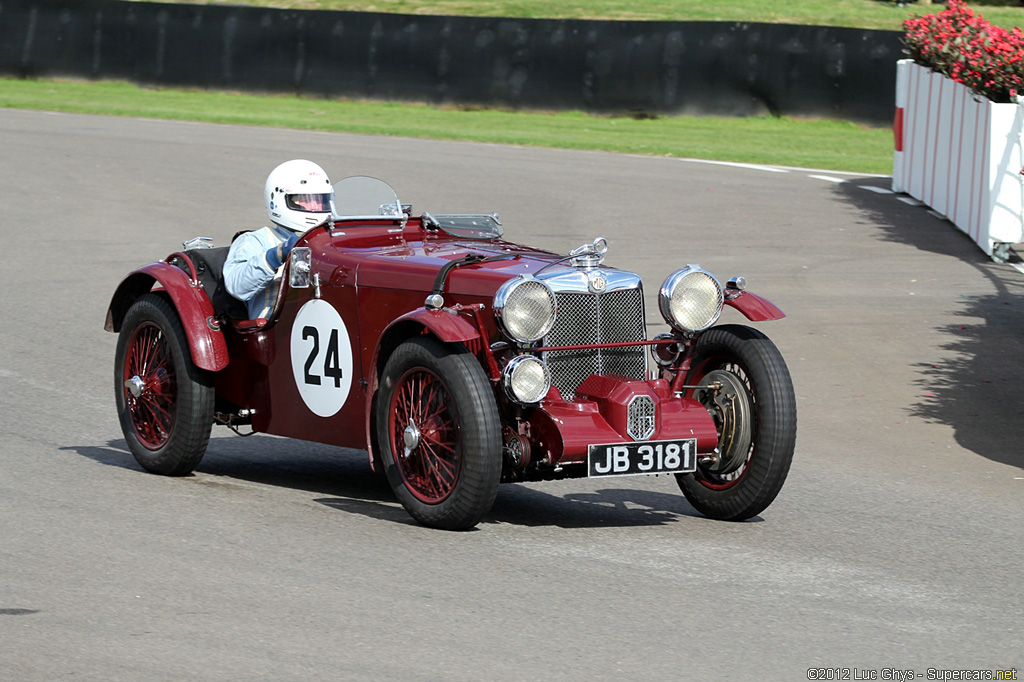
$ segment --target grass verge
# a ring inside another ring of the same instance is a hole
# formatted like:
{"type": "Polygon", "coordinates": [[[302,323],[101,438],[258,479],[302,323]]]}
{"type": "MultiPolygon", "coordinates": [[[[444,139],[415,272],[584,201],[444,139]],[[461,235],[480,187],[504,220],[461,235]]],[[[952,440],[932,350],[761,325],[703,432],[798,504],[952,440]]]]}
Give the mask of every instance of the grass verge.
{"type": "Polygon", "coordinates": [[[739,118],[676,116],[637,120],[624,117],[600,117],[578,112],[547,113],[441,108],[419,104],[371,102],[142,87],[122,82],[0,79],[0,107],[208,122],[338,132],[592,150],[888,174],[892,163],[892,132],[887,129],[872,128],[841,121],[765,117],[739,118]]]}
{"type": "MultiPolygon", "coordinates": [[[[911,15],[922,15],[943,9],[943,5],[903,4],[894,0],[524,0],[246,0],[243,4],[288,9],[313,9],[386,12],[412,14],[485,16],[535,18],[686,21],[730,21],[840,26],[902,31],[902,21],[911,15]]],[[[994,24],[1009,28],[1018,25],[1024,16],[1024,11],[1015,0],[988,0],[982,4],[970,4],[994,24]]],[[[176,0],[193,4],[235,4],[238,0],[176,0]]]]}

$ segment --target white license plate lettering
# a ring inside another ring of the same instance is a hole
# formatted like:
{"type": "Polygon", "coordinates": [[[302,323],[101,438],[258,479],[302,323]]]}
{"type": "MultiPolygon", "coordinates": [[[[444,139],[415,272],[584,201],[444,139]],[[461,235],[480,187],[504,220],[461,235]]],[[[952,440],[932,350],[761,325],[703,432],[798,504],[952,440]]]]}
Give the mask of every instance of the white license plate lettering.
{"type": "Polygon", "coordinates": [[[633,443],[619,443],[590,445],[588,451],[588,472],[591,477],[637,475],[657,473],[681,473],[694,471],[696,462],[696,445],[694,439],[677,441],[664,441],[633,443]]]}
{"type": "Polygon", "coordinates": [[[595,462],[594,467],[598,474],[603,475],[608,475],[627,471],[629,466],[628,453],[628,449],[624,446],[606,446],[605,451],[604,460],[595,462]]]}

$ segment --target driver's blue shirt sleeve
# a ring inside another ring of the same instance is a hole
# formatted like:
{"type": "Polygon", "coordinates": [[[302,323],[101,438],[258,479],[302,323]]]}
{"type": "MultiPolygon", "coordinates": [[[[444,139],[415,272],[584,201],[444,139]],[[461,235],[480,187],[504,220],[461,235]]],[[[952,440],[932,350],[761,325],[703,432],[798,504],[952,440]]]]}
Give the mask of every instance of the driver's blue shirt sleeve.
{"type": "Polygon", "coordinates": [[[288,240],[293,234],[283,228],[264,228],[241,235],[232,244],[223,268],[223,272],[226,288],[231,295],[247,304],[249,319],[267,318],[272,308],[280,285],[281,273],[283,269],[280,263],[269,261],[267,252],[288,240]]]}

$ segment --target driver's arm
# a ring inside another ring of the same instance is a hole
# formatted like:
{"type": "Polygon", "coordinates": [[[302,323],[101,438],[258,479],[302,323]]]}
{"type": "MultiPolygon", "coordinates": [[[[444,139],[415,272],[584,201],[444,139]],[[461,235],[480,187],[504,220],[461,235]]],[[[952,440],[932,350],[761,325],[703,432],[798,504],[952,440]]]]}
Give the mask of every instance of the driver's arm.
{"type": "Polygon", "coordinates": [[[247,301],[261,291],[273,280],[276,270],[281,264],[281,260],[277,259],[277,244],[270,244],[257,232],[250,232],[241,236],[232,243],[223,270],[225,285],[230,294],[239,300],[247,301]],[[268,251],[275,252],[268,255],[268,251]],[[272,264],[270,260],[277,260],[272,264]]]}

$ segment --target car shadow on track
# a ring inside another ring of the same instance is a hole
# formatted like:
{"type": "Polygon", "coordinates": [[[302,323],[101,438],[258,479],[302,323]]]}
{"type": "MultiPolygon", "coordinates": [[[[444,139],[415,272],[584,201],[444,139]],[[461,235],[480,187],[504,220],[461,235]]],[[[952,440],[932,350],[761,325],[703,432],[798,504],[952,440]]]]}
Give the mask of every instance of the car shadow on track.
{"type": "MultiPolygon", "coordinates": [[[[214,438],[195,474],[166,480],[190,485],[226,485],[233,481],[293,489],[314,494],[313,501],[336,510],[408,525],[415,524],[395,498],[385,478],[369,469],[366,452],[294,440],[259,435],[247,438],[214,438]]],[[[560,495],[537,489],[549,485],[561,491],[573,482],[501,485],[494,505],[480,525],[502,524],[575,528],[625,527],[663,525],[688,517],[704,518],[689,505],[672,480],[665,479],[666,492],[634,488],[575,489],[560,495]]],[[[72,446],[61,448],[108,466],[144,473],[130,453],[124,440],[118,438],[103,445],[72,446]]],[[[585,487],[585,479],[578,485],[585,487]]]]}
{"type": "Polygon", "coordinates": [[[633,488],[608,488],[597,490],[569,492],[561,496],[553,495],[536,488],[523,485],[504,485],[500,487],[494,507],[484,519],[484,523],[504,523],[525,526],[556,526],[566,528],[589,528],[663,525],[676,522],[686,517],[705,518],[690,506],[674,482],[666,480],[666,489],[674,492],[664,492],[633,488]]]}
{"type": "MultiPolygon", "coordinates": [[[[901,196],[863,190],[867,186],[886,190],[891,186],[890,178],[857,178],[835,186],[840,198],[865,213],[869,220],[882,231],[882,239],[959,260],[974,267],[991,282],[994,293],[982,296],[960,296],[960,308],[953,313],[964,321],[935,328],[944,340],[941,346],[948,358],[917,364],[923,399],[908,408],[910,415],[952,427],[959,445],[990,460],[1024,469],[1024,450],[1019,446],[1024,434],[1024,382],[1020,381],[1024,343],[1024,283],[1010,265],[994,263],[963,233],[953,224],[928,212],[927,206],[911,206],[897,199],[901,196]]],[[[869,341],[885,343],[883,338],[869,341]]]]}

